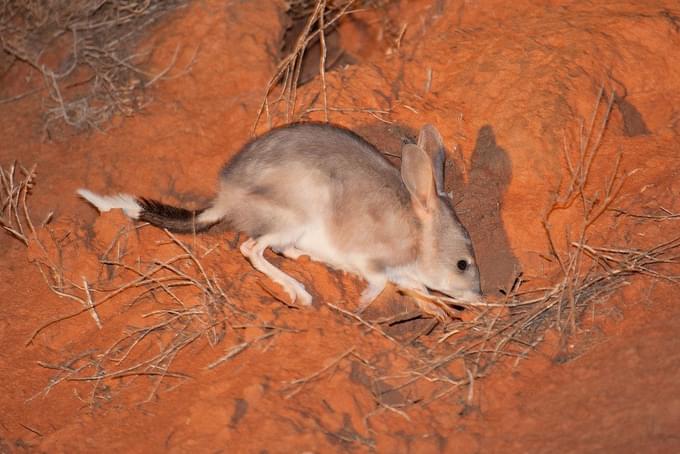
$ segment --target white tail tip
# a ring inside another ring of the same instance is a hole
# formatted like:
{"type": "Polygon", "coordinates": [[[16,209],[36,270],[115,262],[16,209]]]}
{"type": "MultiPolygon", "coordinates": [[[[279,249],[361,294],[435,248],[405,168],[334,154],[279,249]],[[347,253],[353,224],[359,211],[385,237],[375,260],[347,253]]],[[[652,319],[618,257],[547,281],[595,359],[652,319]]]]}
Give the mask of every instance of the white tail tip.
{"type": "Polygon", "coordinates": [[[120,194],[112,196],[102,196],[85,189],[79,189],[75,192],[95,207],[101,212],[106,212],[112,209],[122,209],[127,216],[137,220],[141,212],[141,207],[133,196],[126,194],[120,194]]]}

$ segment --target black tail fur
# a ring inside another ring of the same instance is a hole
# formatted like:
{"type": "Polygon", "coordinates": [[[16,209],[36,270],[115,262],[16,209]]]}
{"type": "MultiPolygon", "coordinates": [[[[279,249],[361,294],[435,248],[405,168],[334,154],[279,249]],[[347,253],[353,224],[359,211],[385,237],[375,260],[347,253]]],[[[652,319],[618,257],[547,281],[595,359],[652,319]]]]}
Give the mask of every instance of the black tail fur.
{"type": "Polygon", "coordinates": [[[192,233],[201,232],[209,229],[214,223],[198,223],[197,217],[206,209],[194,210],[190,210],[178,207],[170,206],[155,200],[143,198],[137,198],[136,200],[141,209],[138,219],[142,221],[148,222],[158,227],[165,228],[172,232],[181,233],[192,233]]]}

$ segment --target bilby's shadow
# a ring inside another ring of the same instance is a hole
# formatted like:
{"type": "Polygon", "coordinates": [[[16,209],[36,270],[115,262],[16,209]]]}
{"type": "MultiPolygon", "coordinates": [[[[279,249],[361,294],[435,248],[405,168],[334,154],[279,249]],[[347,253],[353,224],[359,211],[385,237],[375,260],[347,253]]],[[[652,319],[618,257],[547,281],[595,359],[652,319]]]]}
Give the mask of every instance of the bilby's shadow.
{"type": "Polygon", "coordinates": [[[462,153],[455,155],[447,153],[452,159],[447,160],[445,184],[453,190],[455,209],[461,221],[468,231],[472,239],[480,271],[482,290],[486,296],[498,295],[503,291],[508,291],[521,271],[519,262],[512,252],[501,214],[503,199],[512,178],[512,164],[508,153],[497,144],[493,128],[488,124],[479,129],[475,145],[471,158],[467,181],[462,178],[463,170],[462,153]]]}

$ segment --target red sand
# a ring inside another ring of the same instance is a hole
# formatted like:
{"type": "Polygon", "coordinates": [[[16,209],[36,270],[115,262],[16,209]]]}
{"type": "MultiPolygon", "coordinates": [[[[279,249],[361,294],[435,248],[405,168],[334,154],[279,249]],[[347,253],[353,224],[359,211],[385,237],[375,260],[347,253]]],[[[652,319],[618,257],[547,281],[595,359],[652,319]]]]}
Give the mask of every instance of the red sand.
{"type": "MultiPolygon", "coordinates": [[[[129,304],[142,288],[98,307],[103,329],[86,313],[47,327],[27,346],[29,336],[45,322],[81,309],[79,302],[60,298],[49,289],[33,260],[51,256],[76,281],[101,279],[99,258],[123,227],[129,230],[119,250],[127,260],[164,260],[181,253],[162,232],[148,226],[138,231],[119,212],[100,216],[73,194],[79,186],[105,192],[123,191],[196,206],[212,197],[219,166],[248,139],[265,87],[276,65],[271,52],[280,46],[284,18],[280,2],[248,1],[235,3],[198,2],[161,23],[144,45],[157,47],[154,64],[161,69],[180,43],[179,73],[201,46],[189,73],[160,83],[151,93],[155,101],[142,114],[112,122],[105,133],[71,135],[49,142],[43,140],[37,95],[0,106],[0,165],[38,163],[38,178],[30,200],[34,221],[55,212],[50,228],[39,230],[47,252],[33,243],[29,249],[8,235],[0,235],[0,409],[0,452],[156,451],[295,452],[365,451],[404,452],[680,452],[680,308],[675,301],[676,287],[657,279],[633,279],[631,285],[587,311],[565,352],[554,330],[525,361],[504,360],[475,383],[470,401],[467,387],[425,405],[399,406],[418,397],[424,389],[382,390],[375,371],[406,371],[407,361],[387,338],[374,334],[320,302],[354,310],[363,282],[302,258],[299,262],[273,258],[288,272],[304,281],[318,300],[311,311],[287,308],[283,292],[253,270],[238,252],[233,231],[180,238],[202,253],[209,277],[217,279],[234,307],[248,311],[254,318],[235,312],[222,341],[213,346],[203,337],[175,357],[171,370],[191,375],[191,380],[166,378],[154,393],[154,377],[119,378],[94,389],[93,382],[65,381],[44,392],[57,371],[38,365],[59,364],[90,349],[105,350],[133,326],[147,326],[159,303],[150,298],[129,304]],[[242,341],[253,345],[213,369],[206,367],[242,341]],[[376,392],[395,410],[377,407],[376,392]],[[265,338],[265,325],[279,327],[275,334],[265,338]],[[294,380],[312,376],[301,388],[294,380]]],[[[384,18],[367,11],[342,27],[340,42],[358,63],[326,74],[331,121],[355,129],[387,151],[399,150],[399,135],[431,122],[441,130],[455,166],[446,171],[462,222],[468,226],[479,257],[485,292],[496,296],[520,269],[534,281],[546,277],[548,248],[540,221],[558,186],[568,183],[561,143],[574,138],[580,117],[588,119],[601,84],[623,97],[615,105],[589,182],[595,189],[605,184],[618,151],[622,153],[621,174],[629,174],[614,206],[638,213],[679,212],[680,74],[674,69],[680,58],[680,10],[674,2],[612,2],[598,6],[556,1],[540,6],[522,0],[511,2],[405,1],[392,5],[384,18]]],[[[646,248],[678,235],[678,219],[656,222],[607,215],[592,241],[646,248]]],[[[377,318],[414,305],[391,288],[369,315],[377,318]]],[[[0,97],[14,96],[27,88],[20,63],[2,82],[0,97]]],[[[300,111],[312,103],[320,88],[317,79],[299,90],[300,111]]],[[[189,303],[198,305],[201,295],[188,288],[176,290],[189,303]]],[[[555,226],[563,229],[577,220],[566,212],[555,226]]],[[[109,276],[112,285],[125,276],[120,270],[109,276]]],[[[189,274],[193,266],[188,260],[177,266],[189,274]]]]}

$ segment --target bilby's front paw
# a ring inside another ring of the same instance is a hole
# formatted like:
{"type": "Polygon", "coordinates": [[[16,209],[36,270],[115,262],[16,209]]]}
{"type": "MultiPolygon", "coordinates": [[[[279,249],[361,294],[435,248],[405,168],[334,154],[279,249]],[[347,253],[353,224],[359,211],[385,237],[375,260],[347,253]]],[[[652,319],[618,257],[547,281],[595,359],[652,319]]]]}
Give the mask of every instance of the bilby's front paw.
{"type": "Polygon", "coordinates": [[[439,307],[436,303],[420,299],[416,299],[417,304],[423,312],[430,315],[434,317],[441,322],[445,323],[451,320],[450,315],[446,313],[443,309],[439,307]]]}

